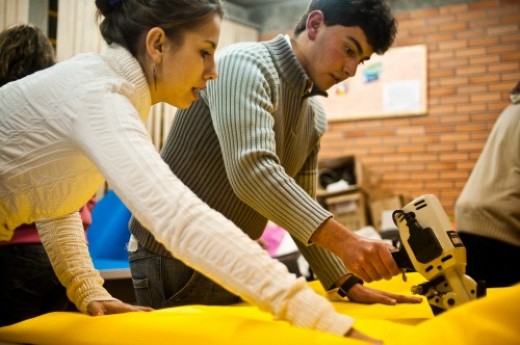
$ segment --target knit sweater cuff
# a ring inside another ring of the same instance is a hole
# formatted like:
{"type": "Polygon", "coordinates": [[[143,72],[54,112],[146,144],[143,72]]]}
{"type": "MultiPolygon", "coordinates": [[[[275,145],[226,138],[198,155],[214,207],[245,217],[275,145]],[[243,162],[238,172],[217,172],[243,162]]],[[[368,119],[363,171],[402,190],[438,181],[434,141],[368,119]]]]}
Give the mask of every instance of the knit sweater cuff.
{"type": "Polygon", "coordinates": [[[54,270],[62,285],[66,287],[68,297],[76,306],[81,312],[86,313],[88,304],[93,301],[98,300],[115,300],[103,287],[103,280],[100,275],[95,269],[89,254],[82,223],[78,211],[60,218],[41,221],[36,223],[42,242],[46,250],[54,270]]]}
{"type": "Polygon", "coordinates": [[[305,328],[313,329],[338,335],[345,335],[351,328],[354,322],[353,318],[336,312],[332,304],[324,297],[315,293],[310,287],[300,288],[296,294],[287,300],[286,310],[281,312],[284,319],[291,320],[294,325],[305,328]]]}
{"type": "Polygon", "coordinates": [[[97,271],[89,271],[77,276],[76,279],[67,286],[67,294],[70,300],[73,301],[77,308],[83,313],[88,313],[87,307],[90,302],[97,301],[102,301],[117,300],[110,295],[103,287],[103,280],[97,271]]]}

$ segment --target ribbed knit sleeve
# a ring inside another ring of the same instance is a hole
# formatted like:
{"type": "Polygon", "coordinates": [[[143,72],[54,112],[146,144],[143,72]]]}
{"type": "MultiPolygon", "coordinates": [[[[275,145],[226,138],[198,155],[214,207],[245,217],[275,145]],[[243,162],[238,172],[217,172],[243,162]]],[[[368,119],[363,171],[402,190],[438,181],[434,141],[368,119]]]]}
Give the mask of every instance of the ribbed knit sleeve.
{"type": "MultiPolygon", "coordinates": [[[[325,289],[328,290],[335,288],[334,284],[339,278],[348,272],[343,263],[337,256],[329,251],[318,246],[309,246],[297,240],[295,242],[299,250],[311,267],[314,273],[319,279],[325,289]]],[[[313,198],[316,192],[317,168],[317,157],[319,149],[319,145],[316,145],[302,168],[295,177],[295,182],[300,186],[313,198]]],[[[319,107],[315,108],[319,111],[319,107]]]]}
{"type": "Polygon", "coordinates": [[[259,44],[234,47],[231,51],[224,51],[218,60],[219,78],[210,84],[205,97],[221,150],[227,177],[234,192],[241,201],[262,215],[286,229],[298,242],[301,251],[308,260],[325,288],[330,289],[338,278],[346,273],[343,263],[333,254],[321,248],[305,248],[312,234],[331,214],[319,205],[314,198],[317,178],[317,156],[320,137],[326,128],[325,117],[320,106],[313,98],[303,98],[307,79],[285,39],[282,37],[269,43],[269,49],[259,44]]]}
{"type": "Polygon", "coordinates": [[[36,224],[42,242],[58,279],[66,288],[67,296],[76,306],[81,311],[86,313],[88,304],[93,301],[100,300],[115,300],[103,287],[103,280],[93,265],[86,242],[84,230],[80,215],[77,212],[60,218],[42,221],[38,221],[36,224]]]}
{"type": "MultiPolygon", "coordinates": [[[[247,45],[242,50],[235,48],[232,53],[222,55],[218,61],[220,74],[217,80],[208,85],[207,98],[215,130],[218,136],[228,178],[234,191],[239,198],[263,215],[291,232],[301,243],[308,243],[311,234],[331,215],[307,194],[283,168],[280,159],[292,159],[293,157],[280,157],[277,152],[277,143],[282,142],[298,145],[298,134],[307,132],[314,135],[314,121],[308,121],[309,114],[306,104],[301,98],[293,100],[289,97],[280,96],[278,74],[274,65],[264,62],[270,60],[267,50],[251,51],[247,45]],[[308,128],[295,128],[291,131],[275,131],[275,119],[274,114],[280,102],[292,102],[292,112],[301,117],[302,121],[294,121],[294,125],[308,128]]],[[[301,147],[301,156],[305,158],[310,147],[301,147]]],[[[293,156],[299,156],[296,148],[293,156]]]]}

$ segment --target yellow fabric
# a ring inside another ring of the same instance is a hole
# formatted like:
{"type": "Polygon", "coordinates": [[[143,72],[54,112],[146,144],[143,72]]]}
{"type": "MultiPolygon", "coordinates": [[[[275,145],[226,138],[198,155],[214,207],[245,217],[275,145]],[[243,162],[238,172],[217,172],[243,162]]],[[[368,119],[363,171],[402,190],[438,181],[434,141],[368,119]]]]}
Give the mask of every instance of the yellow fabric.
{"type": "MultiPolygon", "coordinates": [[[[199,344],[226,345],[237,344],[345,344],[364,344],[362,342],[316,331],[293,327],[285,322],[273,320],[271,315],[245,303],[235,306],[221,307],[197,305],[165,309],[147,313],[131,313],[97,317],[67,312],[51,313],[10,326],[0,328],[0,343],[26,343],[42,345],[85,344],[129,345],[134,344],[199,344]]],[[[391,306],[335,302],[336,310],[356,317],[355,328],[371,336],[384,340],[385,344],[394,345],[420,344],[425,345],[453,344],[462,345],[520,344],[520,283],[514,287],[488,290],[488,296],[455,308],[436,317],[433,316],[426,301],[416,305],[406,304],[391,306]]],[[[410,274],[408,283],[401,282],[400,277],[387,281],[373,283],[368,286],[397,293],[408,294],[411,285],[425,281],[417,274],[410,274]]],[[[318,283],[314,282],[310,284],[319,294],[326,294],[318,283]]]]}

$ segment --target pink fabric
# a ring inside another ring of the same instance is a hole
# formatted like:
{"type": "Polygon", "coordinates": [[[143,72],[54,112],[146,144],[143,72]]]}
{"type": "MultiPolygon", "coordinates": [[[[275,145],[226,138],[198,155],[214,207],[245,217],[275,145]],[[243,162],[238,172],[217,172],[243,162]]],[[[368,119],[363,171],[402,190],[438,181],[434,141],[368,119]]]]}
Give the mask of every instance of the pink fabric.
{"type": "Polygon", "coordinates": [[[38,233],[33,223],[29,225],[25,225],[21,226],[15,230],[12,238],[8,241],[0,241],[0,246],[12,245],[17,244],[28,244],[41,243],[40,238],[38,233]]]}
{"type": "MultiPolygon", "coordinates": [[[[9,241],[0,241],[0,246],[3,246],[17,244],[32,244],[41,243],[40,238],[34,223],[30,224],[25,224],[15,229],[13,236],[9,241]]],[[[97,200],[93,197],[88,203],[79,210],[83,223],[86,232],[88,226],[92,223],[91,214],[92,210],[97,200]]]]}
{"type": "Polygon", "coordinates": [[[277,253],[277,251],[286,233],[284,229],[274,224],[268,224],[265,229],[261,237],[261,239],[265,245],[268,252],[270,256],[274,257],[277,253]]]}

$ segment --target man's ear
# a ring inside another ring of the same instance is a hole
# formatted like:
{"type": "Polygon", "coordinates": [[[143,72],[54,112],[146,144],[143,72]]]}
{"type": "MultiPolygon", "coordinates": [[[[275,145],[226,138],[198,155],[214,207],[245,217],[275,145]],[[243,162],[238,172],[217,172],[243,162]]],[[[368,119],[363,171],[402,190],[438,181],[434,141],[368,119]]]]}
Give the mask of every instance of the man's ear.
{"type": "Polygon", "coordinates": [[[145,41],[147,54],[155,63],[159,63],[162,61],[163,49],[164,44],[166,39],[166,35],[163,29],[158,27],[154,27],[148,31],[145,41]]]}
{"type": "Polygon", "coordinates": [[[324,26],[324,16],[322,12],[318,10],[317,10],[310,12],[307,18],[306,27],[308,37],[311,41],[315,39],[319,29],[323,24],[324,26]]]}

